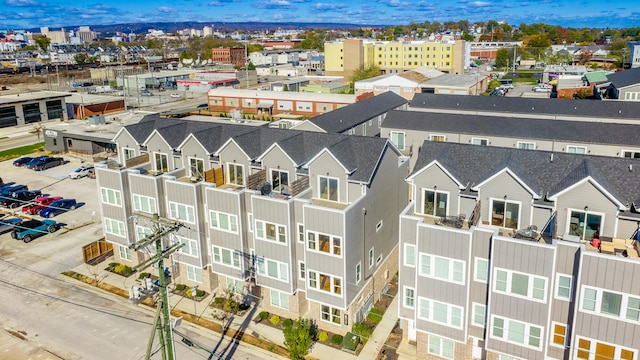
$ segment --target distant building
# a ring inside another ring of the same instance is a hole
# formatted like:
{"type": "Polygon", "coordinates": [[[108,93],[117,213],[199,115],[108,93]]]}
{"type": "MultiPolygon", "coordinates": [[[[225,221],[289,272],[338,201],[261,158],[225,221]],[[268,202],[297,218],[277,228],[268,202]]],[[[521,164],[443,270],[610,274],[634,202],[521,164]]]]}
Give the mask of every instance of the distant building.
{"type": "Polygon", "coordinates": [[[631,68],[640,67],[640,42],[633,41],[635,42],[630,42],[628,43],[630,48],[630,56],[629,61],[631,68]]]}
{"type": "Polygon", "coordinates": [[[21,125],[25,125],[53,120],[68,120],[65,102],[65,98],[71,95],[64,93],[60,93],[43,91],[41,92],[25,93],[19,94],[0,96],[0,128],[21,125]]]}
{"type": "Polygon", "coordinates": [[[245,48],[212,48],[212,60],[217,63],[229,64],[233,64],[236,68],[244,67],[246,63],[246,57],[245,48]]]}

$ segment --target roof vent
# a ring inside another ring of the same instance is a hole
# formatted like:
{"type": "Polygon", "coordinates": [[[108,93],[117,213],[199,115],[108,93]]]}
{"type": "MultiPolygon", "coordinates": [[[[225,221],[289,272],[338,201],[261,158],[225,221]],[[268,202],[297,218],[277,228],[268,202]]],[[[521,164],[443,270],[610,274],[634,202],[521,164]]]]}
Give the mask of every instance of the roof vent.
{"type": "Polygon", "coordinates": [[[550,156],[550,162],[553,162],[553,154],[554,156],[553,152],[550,156]]]}
{"type": "Polygon", "coordinates": [[[633,171],[633,166],[631,163],[629,166],[629,171],[633,171]]]}

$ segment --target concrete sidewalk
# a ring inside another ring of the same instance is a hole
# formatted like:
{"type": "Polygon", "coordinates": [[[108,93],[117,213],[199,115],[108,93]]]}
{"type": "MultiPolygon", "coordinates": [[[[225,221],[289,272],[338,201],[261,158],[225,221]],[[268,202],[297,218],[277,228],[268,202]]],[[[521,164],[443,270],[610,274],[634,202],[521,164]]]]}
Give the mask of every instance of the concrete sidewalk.
{"type": "Polygon", "coordinates": [[[396,295],[383,316],[381,322],[376,327],[373,333],[363,348],[358,357],[358,359],[376,359],[382,349],[387,338],[395,326],[398,316],[398,296],[396,295]]]}

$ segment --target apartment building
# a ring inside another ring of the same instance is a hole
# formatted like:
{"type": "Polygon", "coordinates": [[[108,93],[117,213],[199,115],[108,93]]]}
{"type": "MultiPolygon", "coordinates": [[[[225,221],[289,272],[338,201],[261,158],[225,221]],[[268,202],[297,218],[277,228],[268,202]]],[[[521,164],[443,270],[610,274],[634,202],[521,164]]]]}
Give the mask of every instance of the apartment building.
{"type": "Polygon", "coordinates": [[[402,321],[404,338],[420,359],[639,359],[637,339],[640,334],[640,297],[637,285],[640,278],[637,237],[640,214],[636,209],[640,163],[638,159],[526,150],[441,142],[426,141],[422,144],[417,163],[407,181],[411,187],[411,202],[400,215],[399,315],[402,321]]]}
{"type": "Polygon", "coordinates": [[[406,205],[408,162],[387,139],[291,130],[221,122],[168,119],[150,115],[137,124],[124,127],[113,139],[119,149],[120,163],[96,164],[96,171],[106,240],[116,247],[116,261],[134,265],[146,258],[145,252],[134,253],[126,246],[145,236],[150,230],[144,215],[158,213],[161,217],[180,221],[187,226],[166,241],[185,243],[184,247],[171,258],[173,281],[217,293],[230,288],[262,298],[260,306],[272,313],[294,318],[300,316],[316,320],[321,328],[343,333],[365,316],[397,268],[398,214],[406,205]]]}
{"type": "Polygon", "coordinates": [[[230,48],[221,47],[212,49],[212,61],[216,63],[227,64],[232,64],[236,68],[240,68],[245,66],[247,57],[245,48],[230,48]]]}

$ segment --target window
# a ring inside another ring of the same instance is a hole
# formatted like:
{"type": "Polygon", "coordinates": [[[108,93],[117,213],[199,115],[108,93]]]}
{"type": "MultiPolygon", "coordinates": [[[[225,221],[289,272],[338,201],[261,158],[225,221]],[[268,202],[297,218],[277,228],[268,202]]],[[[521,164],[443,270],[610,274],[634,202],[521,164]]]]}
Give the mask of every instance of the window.
{"type": "Polygon", "coordinates": [[[201,159],[193,158],[189,158],[189,173],[191,177],[194,177],[200,179],[204,178],[204,161],[201,159]]]}
{"type": "Polygon", "coordinates": [[[213,262],[219,264],[220,264],[238,269],[240,268],[240,259],[241,255],[237,252],[230,249],[213,246],[213,262]]]}
{"type": "Polygon", "coordinates": [[[448,359],[454,359],[454,343],[453,341],[438,337],[434,335],[429,335],[428,353],[441,357],[448,359]]]}
{"type": "Polygon", "coordinates": [[[366,136],[367,132],[367,124],[365,123],[362,124],[363,128],[362,126],[363,131],[362,135],[365,136],[366,136]]]}
{"type": "Polygon", "coordinates": [[[261,257],[258,257],[257,262],[257,269],[258,274],[278,280],[284,282],[288,282],[288,264],[273,260],[261,257]]]}
{"type": "Polygon", "coordinates": [[[305,242],[305,234],[304,225],[299,223],[297,224],[298,232],[298,242],[303,243],[305,242]]]}
{"type": "Polygon", "coordinates": [[[380,254],[376,259],[376,265],[379,265],[381,263],[382,259],[382,254],[380,254]]]}
{"type": "Polygon", "coordinates": [[[424,203],[423,212],[425,215],[442,216],[446,216],[448,212],[448,198],[449,194],[444,192],[426,189],[424,192],[424,203]]]}
{"type": "Polygon", "coordinates": [[[324,176],[318,176],[319,186],[319,198],[332,201],[338,201],[338,178],[332,178],[324,176]]]}
{"type": "Polygon", "coordinates": [[[444,135],[430,135],[429,139],[431,140],[429,141],[444,142],[446,138],[445,137],[444,135]]]}
{"type": "Polygon", "coordinates": [[[151,234],[152,232],[153,231],[149,228],[144,227],[136,225],[136,240],[139,241],[145,238],[146,236],[151,234]]]}
{"type": "Polygon", "coordinates": [[[170,217],[173,219],[178,220],[184,221],[190,223],[195,224],[195,211],[193,206],[186,205],[172,202],[169,202],[170,217]]]}
{"type": "Polygon", "coordinates": [[[198,267],[190,265],[186,265],[187,272],[187,276],[188,280],[201,283],[202,281],[202,269],[198,267]]]}
{"type": "Polygon", "coordinates": [[[147,213],[152,214],[157,213],[156,203],[156,199],[154,198],[136,194],[133,194],[133,205],[134,211],[138,211],[147,213]]]}
{"type": "Polygon", "coordinates": [[[342,279],[336,276],[325,274],[313,271],[309,271],[308,274],[309,274],[308,283],[309,287],[319,290],[337,295],[342,295],[342,279]]]}
{"type": "Polygon", "coordinates": [[[243,165],[234,163],[227,163],[228,165],[228,183],[237,185],[242,186],[244,186],[243,165]]]}
{"type": "Polygon", "coordinates": [[[634,151],[622,150],[622,153],[623,157],[628,158],[640,158],[640,151],[634,151]]]}
{"type": "Polygon", "coordinates": [[[462,320],[462,315],[465,310],[461,307],[425,298],[419,297],[419,304],[418,317],[422,319],[444,325],[450,327],[460,329],[463,327],[462,320]]]}
{"type": "Polygon", "coordinates": [[[487,283],[488,281],[488,275],[489,263],[487,259],[480,258],[476,257],[475,259],[475,263],[474,268],[475,268],[474,279],[476,281],[487,283]]]}
{"type": "Polygon", "coordinates": [[[102,203],[111,205],[120,206],[122,205],[121,192],[117,190],[105,188],[101,188],[101,195],[102,203]]]}
{"type": "Polygon", "coordinates": [[[405,148],[405,133],[403,132],[399,132],[391,131],[390,134],[391,142],[400,150],[404,150],[405,148]]]}
{"type": "Polygon", "coordinates": [[[298,262],[299,272],[299,279],[304,280],[306,277],[306,272],[305,263],[301,261],[298,262]]]}
{"type": "Polygon", "coordinates": [[[380,220],[380,222],[376,224],[376,232],[380,231],[383,225],[383,220],[380,220]]]}
{"type": "Polygon", "coordinates": [[[568,146],[566,147],[566,151],[567,153],[582,154],[586,154],[587,152],[587,148],[582,146],[568,146]]]}
{"type": "Polygon", "coordinates": [[[564,348],[566,344],[567,334],[567,325],[563,324],[552,322],[551,345],[559,346],[564,348]]]}
{"type": "Polygon", "coordinates": [[[373,266],[374,262],[374,248],[372,247],[369,251],[369,268],[371,268],[373,266]]]}
{"type": "Polygon", "coordinates": [[[178,242],[184,244],[178,251],[183,254],[195,257],[199,257],[199,252],[198,241],[196,240],[183,237],[174,235],[173,241],[178,242]]]}
{"type": "Polygon", "coordinates": [[[415,267],[416,263],[415,246],[410,244],[405,244],[404,247],[404,265],[406,266],[415,267]]]}
{"type": "Polygon", "coordinates": [[[289,301],[288,296],[286,293],[271,289],[270,291],[270,295],[271,305],[287,310],[289,310],[289,301]]]}
{"type": "Polygon", "coordinates": [[[333,236],[316,232],[309,231],[307,236],[309,240],[308,243],[308,249],[311,250],[321,252],[338,256],[341,256],[341,246],[342,242],[340,237],[333,236]]]}
{"type": "Polygon", "coordinates": [[[635,322],[640,321],[640,298],[633,297],[629,296],[627,300],[626,313],[626,319],[628,320],[637,321],[635,322]]]}
{"type": "Polygon", "coordinates": [[[226,281],[226,289],[227,289],[233,293],[240,295],[242,295],[244,290],[243,282],[242,280],[238,280],[227,276],[226,281]]]}
{"type": "Polygon", "coordinates": [[[577,359],[614,360],[633,360],[637,358],[638,350],[636,349],[625,348],[620,346],[599,341],[580,337],[577,337],[578,348],[576,356],[577,359]]]}
{"type": "Polygon", "coordinates": [[[519,142],[521,141],[517,142],[517,148],[520,149],[531,150],[535,150],[535,143],[531,142],[519,142]]]}
{"type": "Polygon", "coordinates": [[[154,158],[155,170],[158,172],[167,172],[168,170],[168,159],[166,154],[160,153],[154,153],[154,158]]]}
{"type": "Polygon", "coordinates": [[[590,241],[594,238],[594,234],[600,232],[604,214],[577,210],[569,210],[570,215],[569,218],[569,222],[567,232],[571,235],[577,236],[582,240],[590,241]]]}
{"type": "Polygon", "coordinates": [[[487,139],[479,138],[472,138],[472,139],[471,143],[474,145],[479,145],[486,146],[488,145],[488,141],[487,139]]]}
{"type": "Polygon", "coordinates": [[[126,260],[131,261],[131,250],[129,247],[122,245],[118,245],[119,249],[120,258],[124,260],[126,260]]]}
{"type": "Polygon", "coordinates": [[[235,215],[214,211],[210,211],[210,227],[216,229],[237,234],[238,232],[237,216],[235,215]]]}
{"type": "Polygon", "coordinates": [[[546,298],[546,280],[545,278],[528,274],[516,272],[509,270],[496,268],[495,275],[494,290],[497,292],[518,297],[529,299],[533,301],[544,302],[546,298]]]}
{"type": "Polygon", "coordinates": [[[520,207],[520,203],[503,200],[492,199],[491,214],[491,225],[507,228],[518,229],[520,207]]]}
{"type": "Polygon", "coordinates": [[[405,307],[413,309],[414,308],[415,298],[415,289],[411,287],[404,287],[404,299],[403,303],[405,307]]]}
{"type": "Polygon", "coordinates": [[[422,253],[420,253],[420,264],[419,275],[428,277],[432,277],[441,280],[464,285],[465,279],[465,261],[448,258],[422,253]]]}
{"type": "Polygon", "coordinates": [[[543,332],[543,328],[530,324],[506,318],[503,318],[494,316],[492,319],[492,324],[491,337],[510,343],[538,350],[541,350],[541,335],[543,332]]]}
{"type": "Polygon", "coordinates": [[[483,304],[476,303],[472,303],[472,325],[484,328],[485,326],[486,306],[483,304]]]}
{"type": "Polygon", "coordinates": [[[285,244],[287,243],[286,228],[285,226],[276,224],[269,223],[262,221],[256,220],[256,238],[263,240],[267,240],[278,243],[285,244]]]}
{"type": "Polygon", "coordinates": [[[248,213],[248,220],[249,232],[253,232],[254,226],[253,215],[252,213],[248,213]]]}
{"type": "Polygon", "coordinates": [[[557,274],[556,281],[557,284],[555,297],[559,299],[570,301],[571,299],[571,293],[573,278],[570,276],[561,274],[557,274]]]}
{"type": "Polygon", "coordinates": [[[126,237],[125,226],[124,222],[108,218],[104,218],[104,223],[105,231],[106,233],[122,237],[126,237]]]}
{"type": "Polygon", "coordinates": [[[125,160],[135,157],[135,150],[126,148],[122,148],[124,159],[125,160]]]}
{"type": "Polygon", "coordinates": [[[288,179],[288,172],[280,170],[272,169],[271,172],[271,182],[273,191],[278,193],[287,192],[289,184],[288,179]]]}
{"type": "Polygon", "coordinates": [[[341,323],[341,310],[330,306],[325,305],[321,305],[321,319],[324,321],[340,325],[341,323]]]}

